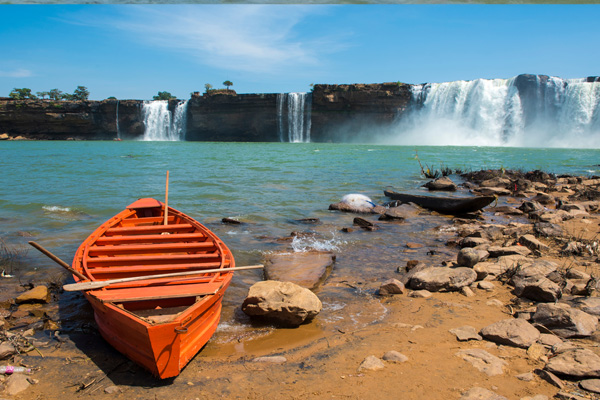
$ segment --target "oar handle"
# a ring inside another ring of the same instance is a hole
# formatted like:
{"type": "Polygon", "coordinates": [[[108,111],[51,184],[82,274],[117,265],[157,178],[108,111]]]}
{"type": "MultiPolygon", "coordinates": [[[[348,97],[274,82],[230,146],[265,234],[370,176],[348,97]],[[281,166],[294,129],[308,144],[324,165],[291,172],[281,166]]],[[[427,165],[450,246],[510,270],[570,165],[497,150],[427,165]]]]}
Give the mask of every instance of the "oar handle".
{"type": "Polygon", "coordinates": [[[83,280],[88,280],[89,278],[77,271],[72,268],[65,262],[37,243],[33,241],[29,241],[28,243],[35,248],[41,252],[61,266],[66,269],[74,275],[83,280]]]}

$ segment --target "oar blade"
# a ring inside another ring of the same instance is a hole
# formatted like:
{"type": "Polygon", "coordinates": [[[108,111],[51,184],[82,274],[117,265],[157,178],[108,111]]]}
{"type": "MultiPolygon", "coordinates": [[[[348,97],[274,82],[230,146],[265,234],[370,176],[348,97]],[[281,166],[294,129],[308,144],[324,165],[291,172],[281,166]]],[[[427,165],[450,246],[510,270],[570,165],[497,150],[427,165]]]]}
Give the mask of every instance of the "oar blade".
{"type": "Polygon", "coordinates": [[[66,291],[82,291],[96,289],[104,287],[109,285],[110,283],[102,281],[92,281],[88,282],[82,282],[70,284],[63,285],[63,289],[66,291]]]}

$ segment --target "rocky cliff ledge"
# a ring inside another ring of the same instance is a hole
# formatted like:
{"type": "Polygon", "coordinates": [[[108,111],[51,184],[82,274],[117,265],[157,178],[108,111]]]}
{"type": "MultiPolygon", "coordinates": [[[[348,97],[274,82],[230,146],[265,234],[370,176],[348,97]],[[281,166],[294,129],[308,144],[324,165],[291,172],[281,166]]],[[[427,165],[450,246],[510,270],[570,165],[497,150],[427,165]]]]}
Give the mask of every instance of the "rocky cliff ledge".
{"type": "Polygon", "coordinates": [[[126,132],[128,137],[142,135],[144,130],[143,124],[139,117],[139,110],[142,102],[135,100],[74,101],[28,100],[16,100],[0,98],[0,133],[6,133],[12,136],[22,136],[29,139],[56,140],[72,139],[89,140],[109,140],[117,137],[117,103],[119,107],[119,130],[126,132]]]}
{"type": "Polygon", "coordinates": [[[371,84],[333,85],[315,85],[312,95],[311,140],[319,142],[333,141],[332,142],[359,140],[364,139],[365,131],[374,136],[377,130],[388,126],[408,109],[411,99],[411,85],[395,82],[393,83],[371,84]]]}
{"type": "MultiPolygon", "coordinates": [[[[14,100],[0,97],[0,134],[5,133],[12,137],[19,136],[30,139],[46,139],[111,140],[116,138],[131,139],[141,138],[144,133],[143,100],[67,101],[35,100],[14,100]]],[[[405,111],[411,99],[410,85],[398,83],[378,84],[328,85],[315,85],[312,95],[312,106],[304,111],[311,114],[311,142],[345,142],[360,139],[359,134],[365,130],[387,125],[405,111]]],[[[280,121],[288,120],[287,109],[278,109],[278,94],[239,94],[232,91],[226,93],[216,92],[212,94],[193,95],[187,107],[186,141],[280,141],[280,121]]],[[[175,109],[179,101],[175,99],[168,104],[171,111],[175,109]]]]}

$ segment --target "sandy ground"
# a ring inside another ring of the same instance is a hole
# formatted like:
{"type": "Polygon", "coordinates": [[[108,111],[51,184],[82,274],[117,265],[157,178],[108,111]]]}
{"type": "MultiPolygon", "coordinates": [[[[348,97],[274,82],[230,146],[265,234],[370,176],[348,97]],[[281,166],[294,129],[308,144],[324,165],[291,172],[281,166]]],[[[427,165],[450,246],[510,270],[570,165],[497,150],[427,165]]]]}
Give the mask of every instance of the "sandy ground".
{"type": "MultiPolygon", "coordinates": [[[[210,399],[214,398],[243,399],[331,399],[336,398],[359,399],[396,398],[407,399],[459,399],[463,393],[473,387],[484,387],[510,399],[520,399],[537,395],[554,396],[560,389],[536,376],[531,382],[520,380],[516,376],[544,367],[544,363],[528,356],[525,349],[496,345],[487,341],[460,342],[448,330],[467,325],[479,329],[503,319],[512,318],[511,313],[518,307],[527,308],[529,304],[514,305],[517,300],[508,287],[496,281],[494,291],[475,290],[475,297],[466,297],[458,293],[435,293],[429,299],[411,298],[405,294],[388,297],[375,296],[374,292],[381,281],[351,282],[333,275],[316,293],[343,289],[357,298],[345,309],[349,314],[361,316],[361,306],[365,314],[382,313],[373,323],[359,324],[357,329],[347,329],[348,324],[336,324],[318,317],[312,322],[294,329],[266,329],[263,334],[258,326],[254,334],[224,343],[217,334],[176,378],[160,381],[111,348],[98,334],[91,320],[67,334],[45,339],[46,344],[22,357],[22,362],[36,369],[32,377],[38,382],[13,399],[69,399],[74,398],[115,399],[210,399]],[[504,374],[490,377],[455,355],[460,349],[480,348],[507,361],[504,374]],[[359,372],[360,363],[370,354],[380,358],[391,349],[408,356],[408,361],[401,363],[386,362],[383,370],[359,372]],[[253,361],[258,356],[283,356],[287,361],[279,363],[253,361]]],[[[585,220],[570,220],[563,226],[575,238],[596,239],[599,217],[593,216],[585,220]]],[[[548,240],[543,241],[553,247],[548,257],[561,265],[580,264],[580,260],[558,258],[558,244],[548,240]]],[[[599,353],[593,339],[586,339],[584,343],[599,353]]],[[[567,391],[576,391],[574,383],[567,383],[567,391]]],[[[395,276],[392,269],[388,277],[395,276]]]]}

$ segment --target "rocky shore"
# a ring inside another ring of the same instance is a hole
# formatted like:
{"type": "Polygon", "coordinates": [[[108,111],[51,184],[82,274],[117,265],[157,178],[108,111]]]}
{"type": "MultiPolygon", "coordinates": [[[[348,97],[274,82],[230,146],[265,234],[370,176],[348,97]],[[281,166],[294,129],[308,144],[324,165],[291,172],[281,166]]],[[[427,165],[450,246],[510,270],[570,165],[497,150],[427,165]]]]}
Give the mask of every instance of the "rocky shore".
{"type": "MultiPolygon", "coordinates": [[[[365,279],[358,270],[353,279],[330,273],[343,258],[330,253],[300,256],[296,261],[279,254],[269,255],[267,279],[294,283],[313,290],[292,312],[283,314],[274,306],[257,307],[268,300],[257,291],[266,283],[255,284],[239,311],[262,316],[256,326],[259,331],[268,312],[297,328],[279,327],[264,335],[250,338],[241,336],[234,342],[225,344],[210,342],[176,379],[160,383],[105,344],[95,330],[93,319],[72,321],[64,309],[83,302],[79,294],[62,293],[59,285],[2,281],[0,364],[28,368],[32,372],[0,376],[6,397],[50,399],[79,396],[97,398],[251,398],[373,398],[383,396],[408,399],[600,399],[600,359],[598,321],[600,314],[600,280],[598,238],[600,218],[600,179],[596,177],[554,176],[538,171],[487,170],[464,174],[456,192],[497,195],[498,201],[480,212],[456,216],[440,216],[446,223],[434,228],[440,239],[430,243],[401,243],[398,251],[407,254],[426,246],[428,254],[399,265],[382,261],[378,279],[365,279]],[[351,332],[336,327],[318,301],[321,293],[330,289],[344,290],[354,297],[350,307],[359,308],[373,301],[386,310],[378,320],[351,332]],[[303,274],[297,270],[310,266],[310,271],[303,274]]],[[[354,227],[339,225],[340,232],[368,234],[386,224],[404,224],[435,214],[408,203],[393,207],[348,207],[337,213],[357,212],[354,227]]],[[[292,292],[287,282],[281,290],[292,292]]]]}

